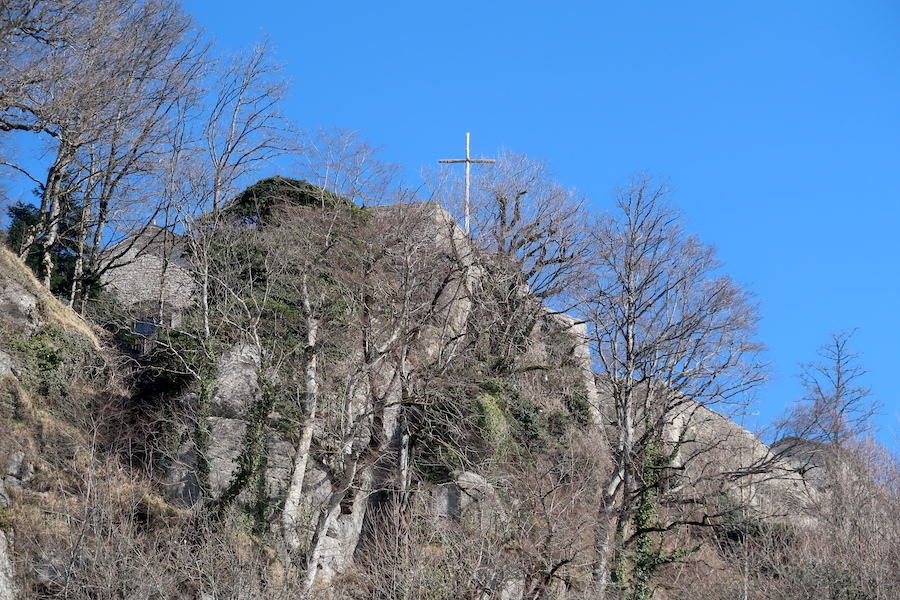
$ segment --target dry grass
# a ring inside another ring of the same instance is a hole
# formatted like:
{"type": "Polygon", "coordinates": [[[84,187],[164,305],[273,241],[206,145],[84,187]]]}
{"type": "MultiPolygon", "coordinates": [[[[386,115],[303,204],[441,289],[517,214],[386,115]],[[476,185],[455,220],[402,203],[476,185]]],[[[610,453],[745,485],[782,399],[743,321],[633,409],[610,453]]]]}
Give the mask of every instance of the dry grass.
{"type": "Polygon", "coordinates": [[[60,302],[45,288],[38,281],[31,270],[10,251],[4,247],[0,246],[0,273],[22,285],[25,290],[37,298],[37,307],[40,315],[48,321],[68,330],[76,331],[88,338],[96,348],[100,349],[100,342],[90,325],[81,318],[77,313],[60,302]]]}

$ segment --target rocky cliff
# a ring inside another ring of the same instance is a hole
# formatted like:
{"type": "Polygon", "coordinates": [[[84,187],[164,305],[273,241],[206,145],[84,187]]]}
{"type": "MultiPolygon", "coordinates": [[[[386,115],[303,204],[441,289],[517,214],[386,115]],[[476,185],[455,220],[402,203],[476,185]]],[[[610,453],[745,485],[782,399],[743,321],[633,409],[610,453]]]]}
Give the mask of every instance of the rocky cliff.
{"type": "MultiPolygon", "coordinates": [[[[325,240],[320,215],[304,208],[284,212],[278,222],[210,241],[206,263],[220,269],[208,286],[209,304],[186,306],[184,326],[155,333],[149,346],[131,328],[126,305],[118,334],[98,333],[80,317],[55,301],[10,253],[0,249],[0,398],[0,597],[68,597],[277,598],[308,594],[339,598],[402,597],[575,598],[590,585],[589,559],[596,516],[595,494],[610,460],[605,431],[615,426],[602,380],[594,380],[583,324],[547,310],[485,255],[480,255],[440,206],[428,203],[344,214],[347,238],[325,240]],[[309,241],[287,248],[284,239],[309,241]]],[[[682,498],[727,497],[760,514],[783,513],[803,485],[756,437],[708,408],[687,402],[667,429],[680,450],[670,468],[680,471],[682,498]]]]}
{"type": "Polygon", "coordinates": [[[43,555],[34,565],[46,566],[54,558],[33,544],[30,534],[40,535],[38,531],[24,532],[20,526],[31,519],[44,520],[40,515],[62,500],[67,492],[62,482],[73,480],[89,455],[91,444],[83,425],[87,406],[113,392],[108,384],[112,377],[96,336],[89,325],[47,293],[22,263],[4,248],[0,248],[0,470],[0,587],[0,598],[10,599],[23,597],[22,578],[42,577],[46,570],[25,572],[21,569],[23,552],[35,551],[43,555]]]}

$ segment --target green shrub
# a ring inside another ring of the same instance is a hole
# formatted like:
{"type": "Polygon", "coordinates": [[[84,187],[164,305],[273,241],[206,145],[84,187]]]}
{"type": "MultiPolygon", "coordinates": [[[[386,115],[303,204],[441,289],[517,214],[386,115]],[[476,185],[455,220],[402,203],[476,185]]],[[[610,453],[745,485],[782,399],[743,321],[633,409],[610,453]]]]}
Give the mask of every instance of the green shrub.
{"type": "Polygon", "coordinates": [[[515,442],[510,432],[505,409],[506,401],[502,398],[485,392],[476,396],[472,404],[476,423],[485,437],[486,444],[498,459],[506,459],[514,449],[515,442]]]}
{"type": "Polygon", "coordinates": [[[565,406],[575,423],[579,426],[584,427],[589,426],[592,422],[592,413],[590,405],[587,399],[585,388],[580,388],[567,395],[563,399],[565,406]]]}
{"type": "Polygon", "coordinates": [[[19,378],[25,389],[44,397],[52,404],[71,396],[83,385],[104,385],[108,380],[108,370],[104,360],[91,341],[79,332],[72,331],[53,324],[48,324],[26,339],[9,335],[5,336],[7,349],[14,355],[19,367],[19,378]]]}

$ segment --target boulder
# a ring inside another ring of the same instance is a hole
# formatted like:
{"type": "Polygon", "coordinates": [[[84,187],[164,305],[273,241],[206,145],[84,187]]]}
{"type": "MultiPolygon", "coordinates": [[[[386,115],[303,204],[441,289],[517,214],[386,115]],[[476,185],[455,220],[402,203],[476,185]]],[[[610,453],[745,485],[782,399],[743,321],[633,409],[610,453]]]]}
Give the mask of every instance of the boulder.
{"type": "Polygon", "coordinates": [[[258,382],[260,359],[258,348],[249,344],[238,344],[229,349],[218,361],[217,375],[211,402],[211,415],[234,419],[245,418],[253,404],[259,397],[260,393],[258,382]]]}
{"type": "Polygon", "coordinates": [[[432,515],[443,518],[458,519],[473,510],[479,509],[483,511],[483,516],[490,518],[504,515],[504,511],[499,496],[494,488],[482,475],[469,471],[463,471],[457,475],[454,481],[434,486],[431,492],[430,511],[432,515]]]}
{"type": "Polygon", "coordinates": [[[0,600],[16,600],[21,597],[18,590],[14,577],[15,571],[9,555],[9,547],[5,534],[0,530],[0,600]]]}
{"type": "Polygon", "coordinates": [[[20,283],[12,278],[0,278],[0,321],[6,328],[15,333],[28,336],[41,327],[42,323],[38,313],[38,298],[32,294],[20,283]]]}
{"type": "Polygon", "coordinates": [[[8,376],[11,377],[16,377],[13,370],[15,366],[14,362],[11,356],[0,349],[0,377],[8,376]]]}

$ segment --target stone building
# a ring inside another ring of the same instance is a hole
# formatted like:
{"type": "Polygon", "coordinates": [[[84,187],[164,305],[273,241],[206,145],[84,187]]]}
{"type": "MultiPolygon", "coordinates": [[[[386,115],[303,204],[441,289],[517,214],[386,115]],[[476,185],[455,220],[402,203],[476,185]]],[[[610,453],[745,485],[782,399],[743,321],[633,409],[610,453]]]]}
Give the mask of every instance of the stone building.
{"type": "Polygon", "coordinates": [[[109,260],[115,265],[103,275],[102,281],[106,289],[114,294],[118,301],[132,309],[135,320],[134,327],[136,333],[151,335],[161,327],[178,326],[183,311],[193,303],[197,287],[185,256],[184,238],[170,230],[152,224],[135,236],[131,236],[108,251],[109,260]]]}

